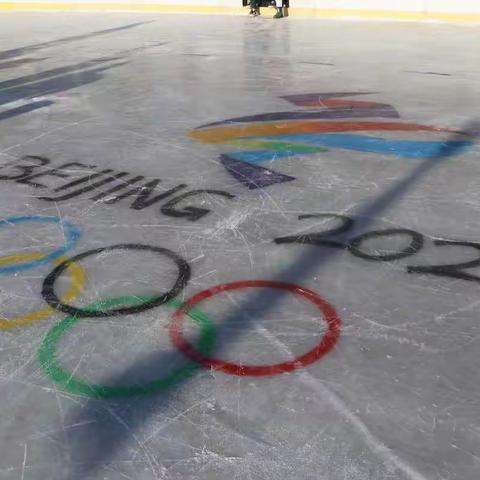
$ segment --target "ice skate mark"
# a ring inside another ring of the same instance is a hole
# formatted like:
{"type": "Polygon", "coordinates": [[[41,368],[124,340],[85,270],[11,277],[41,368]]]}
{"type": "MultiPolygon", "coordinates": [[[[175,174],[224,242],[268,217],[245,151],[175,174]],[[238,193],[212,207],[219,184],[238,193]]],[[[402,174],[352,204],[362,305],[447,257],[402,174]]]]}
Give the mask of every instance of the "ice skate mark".
{"type": "MultiPolygon", "coordinates": [[[[332,406],[339,416],[347,421],[363,439],[371,452],[389,464],[393,464],[400,470],[405,473],[410,480],[428,480],[386,446],[380,438],[372,433],[367,424],[361,419],[360,415],[356,414],[341,398],[329,388],[325,384],[322,380],[316,377],[306,369],[297,373],[294,380],[303,384],[316,393],[321,401],[325,401],[332,406]]],[[[290,348],[278,338],[272,339],[278,350],[288,354],[292,354],[290,348]]],[[[271,337],[266,330],[263,335],[271,337]]]]}
{"type": "Polygon", "coordinates": [[[122,50],[115,52],[115,55],[120,57],[123,58],[124,56],[128,56],[134,54],[138,52],[143,52],[150,49],[158,47],[162,47],[169,44],[167,43],[169,42],[152,42],[152,43],[141,45],[141,46],[129,49],[122,50]]]}
{"type": "Polygon", "coordinates": [[[324,62],[312,62],[304,61],[300,61],[296,63],[302,64],[313,65],[329,66],[333,66],[336,64],[324,62]]]}
{"type": "Polygon", "coordinates": [[[185,56],[202,57],[211,57],[214,55],[210,54],[206,54],[188,53],[183,53],[180,55],[185,56]]]}
{"type": "Polygon", "coordinates": [[[342,417],[347,421],[364,440],[370,451],[385,462],[394,466],[405,475],[408,480],[427,480],[427,478],[399,456],[371,431],[367,425],[361,418],[361,417],[352,411],[339,396],[330,389],[326,387],[324,383],[307,372],[300,372],[298,379],[318,394],[319,398],[328,402],[337,412],[342,417]]]}
{"type": "Polygon", "coordinates": [[[227,409],[222,407],[218,402],[215,402],[215,406],[212,415],[212,421],[218,423],[222,424],[244,438],[269,447],[274,447],[275,445],[265,440],[259,430],[258,432],[258,424],[250,420],[246,417],[239,417],[236,413],[231,412],[227,409]]]}
{"type": "Polygon", "coordinates": [[[442,76],[452,76],[452,74],[444,73],[434,72],[410,71],[405,71],[405,73],[410,73],[427,75],[442,76]]]}

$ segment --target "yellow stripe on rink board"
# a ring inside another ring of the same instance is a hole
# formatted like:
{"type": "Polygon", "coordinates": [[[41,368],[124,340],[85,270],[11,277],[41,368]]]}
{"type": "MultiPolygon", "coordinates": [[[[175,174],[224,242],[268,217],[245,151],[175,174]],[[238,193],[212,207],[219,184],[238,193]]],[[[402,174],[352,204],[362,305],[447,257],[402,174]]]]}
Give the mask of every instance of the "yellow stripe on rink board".
{"type": "MultiPolygon", "coordinates": [[[[225,7],[201,5],[173,5],[126,3],[86,3],[24,2],[0,2],[0,11],[46,11],[113,12],[147,12],[170,13],[234,14],[245,14],[247,9],[240,7],[225,7]]],[[[337,18],[380,19],[385,19],[409,21],[436,21],[458,23],[480,23],[480,13],[444,12],[424,12],[381,10],[365,10],[298,8],[290,8],[288,16],[299,17],[337,18]]]]}

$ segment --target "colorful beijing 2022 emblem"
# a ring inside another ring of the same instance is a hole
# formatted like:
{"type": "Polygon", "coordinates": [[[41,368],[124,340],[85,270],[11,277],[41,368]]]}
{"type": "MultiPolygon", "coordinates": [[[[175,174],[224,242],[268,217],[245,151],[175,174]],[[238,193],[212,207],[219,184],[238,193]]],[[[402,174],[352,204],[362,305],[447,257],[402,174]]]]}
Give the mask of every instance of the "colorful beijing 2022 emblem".
{"type": "Polygon", "coordinates": [[[363,152],[406,158],[430,158],[438,156],[447,147],[458,153],[472,144],[466,132],[413,123],[399,121],[400,115],[393,106],[382,103],[349,99],[344,97],[363,95],[367,93],[315,93],[285,96],[281,98],[301,109],[260,114],[229,119],[204,125],[189,133],[192,138],[204,143],[230,145],[231,151],[221,154],[220,159],[224,167],[236,180],[250,189],[264,188],[275,184],[292,181],[296,179],[261,165],[266,163],[279,162],[287,157],[315,154],[333,149],[363,152]],[[447,134],[456,134],[454,139],[446,139],[447,134]]]}

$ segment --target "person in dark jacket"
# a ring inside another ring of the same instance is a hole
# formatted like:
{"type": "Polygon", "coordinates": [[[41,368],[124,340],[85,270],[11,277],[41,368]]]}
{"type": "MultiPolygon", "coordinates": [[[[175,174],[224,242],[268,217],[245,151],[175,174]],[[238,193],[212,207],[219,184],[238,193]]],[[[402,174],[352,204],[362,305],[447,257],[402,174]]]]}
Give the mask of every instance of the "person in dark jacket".
{"type": "Polygon", "coordinates": [[[277,11],[273,18],[277,18],[276,19],[285,17],[284,16],[283,7],[283,0],[275,0],[273,3],[277,11]]]}
{"type": "Polygon", "coordinates": [[[256,16],[260,15],[260,0],[250,0],[250,10],[249,15],[254,16],[256,16]]]}
{"type": "Polygon", "coordinates": [[[283,18],[284,16],[283,0],[270,0],[270,2],[262,2],[262,0],[250,0],[250,10],[249,15],[256,16],[260,15],[260,6],[268,6],[268,5],[276,7],[276,13],[273,18],[283,18]]]}

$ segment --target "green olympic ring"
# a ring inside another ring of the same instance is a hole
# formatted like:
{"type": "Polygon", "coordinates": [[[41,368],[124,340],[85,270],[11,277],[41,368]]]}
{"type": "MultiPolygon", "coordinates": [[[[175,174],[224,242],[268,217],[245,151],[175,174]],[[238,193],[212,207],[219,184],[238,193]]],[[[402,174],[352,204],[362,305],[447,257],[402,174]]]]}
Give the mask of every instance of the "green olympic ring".
{"type": "MultiPolygon", "coordinates": [[[[70,316],[65,318],[48,331],[37,353],[37,358],[42,369],[48,377],[56,383],[62,386],[65,391],[74,394],[99,399],[126,397],[149,394],[168,388],[189,377],[202,366],[192,361],[188,360],[177,369],[165,377],[142,385],[120,386],[107,386],[85,382],[77,378],[71,373],[64,370],[56,356],[56,350],[60,339],[64,333],[82,319],[82,317],[70,316]]],[[[207,355],[212,352],[215,338],[215,330],[213,322],[203,313],[193,308],[188,310],[187,314],[201,329],[198,347],[202,354],[207,355]]],[[[116,306],[139,304],[149,301],[154,297],[134,295],[136,296],[124,296],[102,301],[90,305],[85,308],[94,311],[116,306]]],[[[182,308],[183,302],[176,300],[171,300],[165,305],[177,309],[182,308]]]]}

